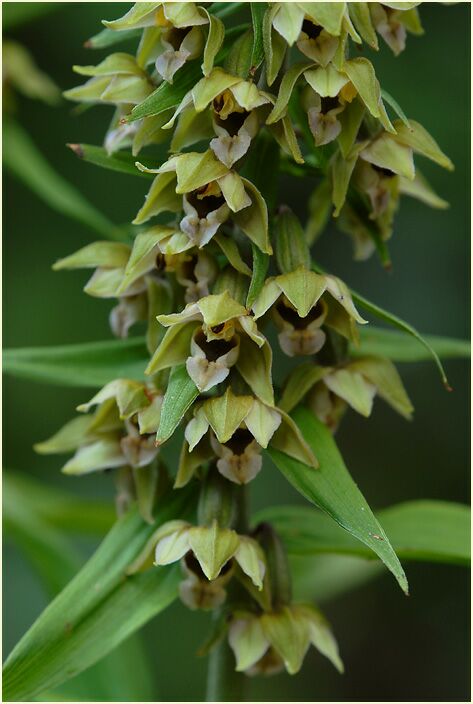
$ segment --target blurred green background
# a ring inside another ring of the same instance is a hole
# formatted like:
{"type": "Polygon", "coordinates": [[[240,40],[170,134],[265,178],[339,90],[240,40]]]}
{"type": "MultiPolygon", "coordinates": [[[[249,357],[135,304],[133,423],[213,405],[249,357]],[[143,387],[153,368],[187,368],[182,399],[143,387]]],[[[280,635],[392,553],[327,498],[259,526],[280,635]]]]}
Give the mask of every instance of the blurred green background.
{"type": "MultiPolygon", "coordinates": [[[[419,159],[422,171],[440,195],[451,203],[450,211],[434,211],[405,197],[391,243],[393,270],[388,275],[374,258],[358,265],[352,261],[350,240],[330,228],[316,245],[316,258],[361,293],[409,321],[422,332],[469,338],[469,301],[470,3],[451,5],[424,3],[420,10],[427,36],[409,37],[406,51],[397,60],[384,45],[372,58],[383,87],[399,101],[407,115],[423,123],[457,165],[453,175],[419,159]]],[[[325,659],[311,651],[298,678],[285,675],[251,681],[250,697],[254,700],[326,700],[469,701],[469,574],[465,568],[407,564],[412,596],[406,600],[389,575],[324,605],[332,622],[346,667],[346,674],[340,677],[325,659]]],[[[469,502],[469,379],[467,362],[446,363],[454,393],[445,393],[433,364],[403,365],[400,370],[416,409],[414,423],[408,424],[378,402],[369,422],[350,412],[339,431],[338,442],[350,470],[372,507],[378,509],[403,500],[425,498],[469,502]]],[[[93,232],[49,210],[46,205],[7,173],[4,182],[4,346],[13,347],[62,344],[110,338],[107,320],[110,304],[87,297],[82,291],[87,272],[52,273],[51,263],[97,238],[93,232]]],[[[16,117],[52,165],[116,223],[131,221],[143,200],[146,182],[83,164],[64,146],[66,142],[100,143],[112,109],[99,106],[77,117],[66,102],[54,109],[19,97],[16,117]]],[[[32,450],[33,443],[48,437],[73,414],[76,405],[90,397],[90,389],[65,389],[6,378],[4,385],[4,466],[29,473],[41,481],[92,496],[113,497],[113,481],[106,475],[77,479],[60,476],[61,458],[39,457],[32,450]]],[[[123,15],[123,3],[67,3],[6,33],[29,47],[39,65],[63,90],[79,83],[70,65],[96,63],[105,53],[83,49],[83,41],[100,29],[100,19],[123,15]]],[[[204,695],[206,662],[194,654],[207,632],[208,616],[189,613],[177,603],[145,628],[146,656],[154,679],[154,700],[201,700],[204,695]]],[[[8,544],[4,552],[4,656],[47,604],[47,597],[33,571],[19,553],[8,544]]],[[[267,467],[252,485],[252,506],[302,501],[273,467],[267,467]]],[[[305,218],[305,203],[313,185],[284,179],[281,186],[288,203],[305,218]]],[[[140,673],[130,665],[129,679],[139,688],[140,673]]],[[[94,545],[83,543],[84,556],[94,545]]]]}

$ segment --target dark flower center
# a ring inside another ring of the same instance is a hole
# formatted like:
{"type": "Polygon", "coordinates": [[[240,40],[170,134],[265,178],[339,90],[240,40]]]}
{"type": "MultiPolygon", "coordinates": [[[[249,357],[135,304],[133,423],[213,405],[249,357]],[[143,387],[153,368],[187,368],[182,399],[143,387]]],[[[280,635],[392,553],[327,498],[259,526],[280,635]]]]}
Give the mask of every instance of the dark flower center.
{"type": "Polygon", "coordinates": [[[194,340],[204,353],[208,362],[213,362],[234,348],[238,341],[234,338],[228,341],[224,340],[215,340],[207,341],[206,337],[203,331],[201,329],[195,336],[194,340]]]}
{"type": "Polygon", "coordinates": [[[320,317],[324,311],[323,305],[320,300],[309,312],[308,315],[304,317],[300,317],[295,309],[287,305],[281,301],[276,307],[278,312],[284,320],[293,326],[296,330],[303,330],[312,322],[320,317]]]}
{"type": "Polygon", "coordinates": [[[302,25],[302,31],[311,39],[316,40],[319,36],[323,29],[320,25],[316,25],[311,20],[305,19],[302,25]]]}
{"type": "Polygon", "coordinates": [[[224,442],[224,446],[231,450],[232,453],[239,456],[243,454],[248,446],[253,440],[253,437],[250,432],[246,429],[237,429],[233,435],[230,440],[225,443],[224,442]]]}
{"type": "Polygon", "coordinates": [[[187,200],[196,210],[199,218],[202,219],[206,218],[209,213],[218,209],[225,201],[223,196],[217,196],[211,195],[201,198],[197,197],[207,188],[206,186],[201,189],[196,190],[187,195],[187,200]]]}

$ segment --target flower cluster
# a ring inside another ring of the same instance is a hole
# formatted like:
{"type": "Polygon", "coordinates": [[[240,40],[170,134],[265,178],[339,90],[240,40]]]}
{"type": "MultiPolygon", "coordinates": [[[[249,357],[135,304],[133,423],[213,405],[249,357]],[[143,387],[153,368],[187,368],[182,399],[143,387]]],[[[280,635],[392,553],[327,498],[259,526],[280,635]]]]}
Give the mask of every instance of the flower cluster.
{"type": "Polygon", "coordinates": [[[104,143],[107,155],[130,148],[134,158],[146,148],[146,164],[136,162],[137,172],[154,177],[134,220],[134,239],[129,242],[96,242],[57,262],[54,269],[94,268],[85,290],[89,295],[117,300],[109,316],[113,334],[125,338],[133,326],[145,325],[149,359],[143,380],[113,380],[78,410],[95,412],[71,421],[50,440],[36,446],[39,452],[75,452],[62,471],[72,475],[120,467],[120,498],[137,499],[144,518],[151,522],[163,467],[161,445],[182,425],[184,430],[174,489],[192,484],[199,502],[196,520],[179,517],[159,527],[129,572],[179,561],[182,568],[181,599],[191,608],[225,608],[229,644],[235,654],[237,670],[247,672],[298,671],[310,643],[342,670],[337,647],[326,621],[315,607],[292,602],[284,550],[271,526],[251,527],[235,515],[240,494],[263,468],[263,450],[273,447],[317,473],[318,458],[289,413],[302,402],[334,433],[347,407],[369,417],[376,394],[407,419],[413,410],[396,369],[389,360],[358,353],[359,327],[366,323],[355,306],[348,285],[334,275],[322,273],[312,262],[310,248],[331,211],[340,228],[354,237],[356,258],[365,258],[389,238],[401,194],[411,195],[435,207],[445,207],[413,164],[413,152],[451,169],[451,163],[422,125],[406,118],[394,100],[382,91],[370,60],[351,56],[352,46],[378,48],[378,33],[396,55],[405,48],[406,33],[422,34],[417,3],[269,3],[262,17],[260,43],[249,25],[226,29],[214,4],[136,3],[122,18],[104,22],[109,45],[139,33],[137,54],[113,53],[95,66],[74,66],[75,73],[89,77],[85,84],[65,92],[72,101],[116,106],[104,143]],[[275,177],[267,154],[276,154],[276,164],[318,179],[305,227],[286,205],[271,204],[267,186],[275,177]],[[273,384],[273,333],[284,356],[307,360],[292,369],[284,383],[273,384]],[[156,159],[154,149],[167,143],[168,158],[156,159]],[[234,579],[244,588],[245,598],[231,589],[234,579]],[[390,119],[384,102],[396,111],[399,119],[390,119]]]}

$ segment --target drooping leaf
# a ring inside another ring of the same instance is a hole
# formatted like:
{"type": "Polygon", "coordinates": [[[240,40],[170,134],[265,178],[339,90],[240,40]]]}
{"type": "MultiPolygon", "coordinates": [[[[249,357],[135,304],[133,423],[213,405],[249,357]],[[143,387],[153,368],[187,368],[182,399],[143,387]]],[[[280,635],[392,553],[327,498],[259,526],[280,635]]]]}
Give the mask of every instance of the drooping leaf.
{"type": "Polygon", "coordinates": [[[299,406],[292,415],[304,438],[318,458],[320,466],[316,471],[272,448],[267,451],[280,470],[301,494],[324,511],[339,525],[377,554],[396,578],[403,591],[408,592],[407,579],[396,555],[386,535],[376,519],[366,501],[348,472],[330,431],[307,409],[299,406]]]}
{"type": "Polygon", "coordinates": [[[178,572],[174,570],[156,569],[125,578],[127,568],[143,549],[150,536],[160,524],[184,513],[185,507],[189,505],[189,493],[184,490],[164,497],[158,506],[158,518],[153,525],[146,524],[135,509],[119,520],[87,564],[47,608],[18,643],[5,663],[3,677],[3,695],[6,700],[17,701],[31,700],[44,690],[53,688],[82,671],[104,656],[150,619],[169,605],[177,595],[178,572]]]}
{"type": "MultiPolygon", "coordinates": [[[[130,152],[118,151],[110,154],[102,147],[85,144],[68,144],[69,148],[82,160],[100,167],[126,174],[148,179],[153,178],[153,175],[144,171],[140,170],[135,166],[136,158],[130,152]]],[[[165,161],[167,156],[166,149],[162,148],[162,155],[159,155],[152,159],[143,157],[142,162],[144,166],[151,168],[155,166],[157,161],[165,161]]]]}
{"type": "Polygon", "coordinates": [[[429,352],[435,363],[439,371],[443,383],[447,390],[451,389],[444,369],[438,354],[428,341],[413,327],[397,316],[383,309],[357,293],[351,291],[354,302],[378,318],[408,334],[414,338],[429,352]]]}
{"type": "Polygon", "coordinates": [[[114,225],[99,211],[85,199],[83,195],[79,192],[60,175],[56,173],[36,147],[27,133],[18,124],[5,120],[3,128],[3,161],[7,168],[20,180],[52,208],[66,216],[79,221],[108,239],[124,239],[125,233],[118,227],[114,225]]]}
{"type": "Polygon", "coordinates": [[[138,337],[125,340],[116,340],[59,346],[28,348],[8,349],[3,351],[3,371],[8,375],[33,381],[79,387],[100,387],[116,378],[127,378],[141,381],[144,377],[144,370],[148,361],[148,356],[144,338],[138,337]]]}
{"type": "MultiPolygon", "coordinates": [[[[407,502],[379,511],[376,516],[389,536],[390,541],[400,559],[468,565],[470,560],[470,508],[461,504],[439,501],[420,500],[407,502]]],[[[270,521],[275,527],[284,542],[289,553],[296,555],[309,555],[321,553],[332,553],[355,556],[371,559],[375,557],[370,549],[341,529],[325,515],[313,509],[300,506],[276,506],[264,509],[255,516],[255,521],[270,521]]]]}
{"type": "MultiPolygon", "coordinates": [[[[416,329],[397,316],[389,312],[378,306],[356,292],[351,290],[353,301],[376,317],[386,322],[390,325],[415,338],[429,353],[433,359],[439,371],[443,383],[447,390],[451,390],[445,371],[441,362],[439,356],[428,340],[423,337],[416,329]]],[[[317,273],[326,273],[320,266],[316,265],[314,268],[317,273]]]]}
{"type": "Polygon", "coordinates": [[[181,421],[184,415],[193,402],[198,397],[199,392],[195,384],[189,376],[184,364],[174,368],[170,376],[163,402],[161,413],[161,419],[157,434],[156,441],[157,444],[162,444],[169,439],[181,421]]]}
{"type": "MultiPolygon", "coordinates": [[[[387,329],[378,328],[371,325],[360,329],[360,337],[361,343],[359,347],[353,347],[350,352],[353,357],[368,355],[374,355],[388,358],[396,362],[413,362],[431,360],[431,351],[416,339],[404,332],[399,332],[387,329]]],[[[469,358],[471,351],[470,341],[439,336],[426,335],[422,337],[441,359],[459,358],[464,359],[469,358]]]]}

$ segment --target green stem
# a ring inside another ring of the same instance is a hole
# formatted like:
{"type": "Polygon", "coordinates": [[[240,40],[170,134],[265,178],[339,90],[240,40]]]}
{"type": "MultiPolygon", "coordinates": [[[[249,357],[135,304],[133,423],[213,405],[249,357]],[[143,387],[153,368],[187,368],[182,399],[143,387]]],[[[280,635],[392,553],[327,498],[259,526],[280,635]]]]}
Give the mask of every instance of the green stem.
{"type": "MultiPolygon", "coordinates": [[[[206,701],[222,702],[231,701],[245,701],[244,692],[247,678],[244,674],[235,671],[235,657],[225,636],[215,648],[210,652],[208,665],[206,701]]],[[[248,488],[244,485],[237,488],[235,497],[236,509],[232,526],[238,533],[243,534],[248,531],[249,521],[248,488]]],[[[221,618],[221,611],[217,610],[214,615],[215,619],[221,618]]]]}
{"type": "Polygon", "coordinates": [[[212,651],[209,656],[206,698],[207,702],[245,701],[244,695],[246,675],[235,671],[235,658],[225,637],[212,651]]]}

